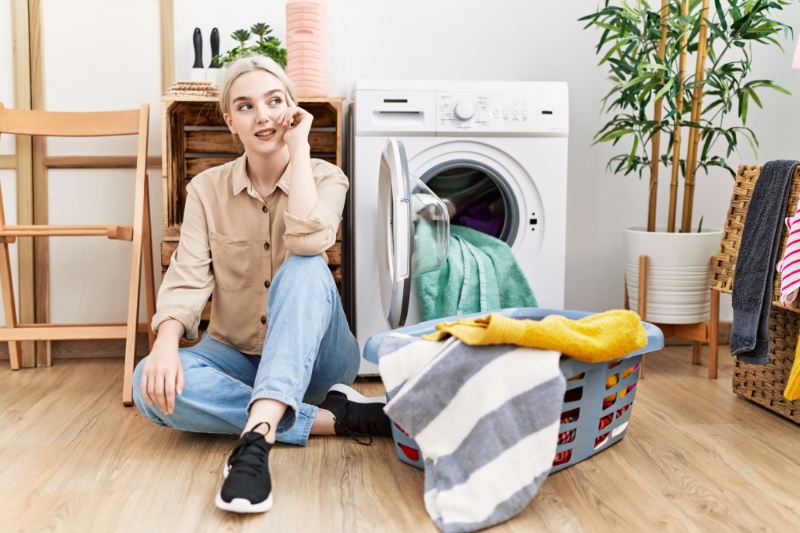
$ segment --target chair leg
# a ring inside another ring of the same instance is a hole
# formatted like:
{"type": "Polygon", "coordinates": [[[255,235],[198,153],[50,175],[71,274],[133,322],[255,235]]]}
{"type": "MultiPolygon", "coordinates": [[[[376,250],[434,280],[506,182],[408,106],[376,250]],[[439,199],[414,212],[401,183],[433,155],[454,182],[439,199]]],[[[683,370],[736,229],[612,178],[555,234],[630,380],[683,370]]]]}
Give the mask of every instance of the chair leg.
{"type": "Polygon", "coordinates": [[[629,295],[627,285],[627,276],[628,275],[624,274],[623,279],[624,295],[623,308],[626,310],[630,310],[629,295]]]}
{"type": "Polygon", "coordinates": [[[717,379],[718,361],[718,337],[719,319],[720,293],[712,288],[711,293],[710,313],[709,334],[709,343],[708,352],[709,350],[708,379],[717,379]]]}
{"type": "MultiPolygon", "coordinates": [[[[641,320],[646,321],[646,305],[648,286],[647,273],[649,261],[649,257],[645,255],[639,257],[639,273],[638,288],[637,311],[641,320]]],[[[643,354],[641,362],[639,375],[640,379],[644,379],[645,375],[645,355],[643,354]]]]}
{"type": "MultiPolygon", "coordinates": [[[[16,311],[9,256],[8,243],[3,241],[0,245],[0,286],[2,289],[3,301],[6,324],[6,328],[12,329],[18,324],[16,315],[16,311]]],[[[8,341],[9,348],[10,364],[12,370],[19,370],[21,367],[20,341],[8,341]]]]}
{"type": "Polygon", "coordinates": [[[155,280],[153,262],[151,225],[151,218],[149,196],[149,186],[146,180],[145,185],[144,205],[143,240],[144,272],[146,315],[148,330],[148,337],[149,351],[152,351],[155,340],[155,335],[149,326],[149,322],[155,314],[155,280]]]}
{"type": "Polygon", "coordinates": [[[133,233],[130,268],[130,274],[128,300],[128,311],[126,327],[126,342],[123,381],[123,405],[128,406],[133,405],[132,392],[132,378],[134,367],[137,344],[138,324],[139,319],[140,287],[142,279],[142,264],[145,209],[146,205],[145,200],[147,189],[147,175],[145,172],[143,179],[137,181],[135,193],[133,233]]]}

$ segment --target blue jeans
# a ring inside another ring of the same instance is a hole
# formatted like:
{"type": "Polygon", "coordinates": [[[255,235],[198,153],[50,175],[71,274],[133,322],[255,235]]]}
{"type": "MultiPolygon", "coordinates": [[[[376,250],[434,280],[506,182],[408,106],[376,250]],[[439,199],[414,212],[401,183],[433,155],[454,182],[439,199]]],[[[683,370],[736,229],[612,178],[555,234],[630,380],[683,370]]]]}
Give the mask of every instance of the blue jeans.
{"type": "Polygon", "coordinates": [[[154,404],[148,404],[140,392],[141,374],[146,358],[137,365],[133,378],[133,395],[136,406],[156,424],[185,431],[240,434],[246,424],[250,404],[257,399],[267,398],[278,400],[288,407],[277,428],[277,441],[305,445],[318,410],[316,406],[323,401],[329,388],[336,383],[352,383],[357,374],[360,359],[358,344],[349,329],[336,286],[327,266],[321,257],[290,256],[282,265],[272,283],[267,305],[268,329],[261,356],[247,355],[204,334],[200,342],[192,347],[179,349],[185,383],[182,395],[176,396],[173,414],[166,415],[154,404]]]}

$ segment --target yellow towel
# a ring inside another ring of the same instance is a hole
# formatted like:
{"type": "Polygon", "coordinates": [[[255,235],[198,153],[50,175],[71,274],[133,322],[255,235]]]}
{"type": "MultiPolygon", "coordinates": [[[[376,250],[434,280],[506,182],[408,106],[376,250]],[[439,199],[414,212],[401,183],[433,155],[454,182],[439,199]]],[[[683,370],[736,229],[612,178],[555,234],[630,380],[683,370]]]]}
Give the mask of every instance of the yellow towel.
{"type": "Polygon", "coordinates": [[[462,319],[452,322],[442,322],[436,326],[437,332],[426,335],[422,339],[437,341],[452,335],[469,345],[511,344],[557,351],[581,361],[594,362],[615,359],[647,345],[646,331],[637,313],[626,310],[611,310],[575,320],[559,315],[549,315],[541,320],[515,319],[496,313],[473,319],[462,319]]]}

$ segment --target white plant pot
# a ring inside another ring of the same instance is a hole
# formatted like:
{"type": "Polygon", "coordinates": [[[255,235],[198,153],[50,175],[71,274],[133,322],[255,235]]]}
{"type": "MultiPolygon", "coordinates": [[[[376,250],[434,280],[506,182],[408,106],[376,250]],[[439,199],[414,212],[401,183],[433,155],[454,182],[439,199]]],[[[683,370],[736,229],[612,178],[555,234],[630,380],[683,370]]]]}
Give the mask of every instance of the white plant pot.
{"type": "Polygon", "coordinates": [[[691,324],[708,320],[710,307],[711,258],[717,254],[723,231],[715,229],[705,229],[699,233],[668,233],[662,226],[654,232],[647,232],[645,228],[637,227],[623,230],[623,244],[625,259],[625,270],[629,304],[632,310],[638,312],[639,280],[639,257],[644,255],[648,256],[646,321],[668,324],[691,324]]]}

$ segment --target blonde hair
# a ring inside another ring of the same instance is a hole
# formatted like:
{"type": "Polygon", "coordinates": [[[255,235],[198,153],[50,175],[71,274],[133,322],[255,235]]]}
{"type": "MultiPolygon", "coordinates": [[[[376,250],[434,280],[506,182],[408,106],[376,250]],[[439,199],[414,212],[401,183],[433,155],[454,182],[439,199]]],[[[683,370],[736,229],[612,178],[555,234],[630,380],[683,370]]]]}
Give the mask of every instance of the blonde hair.
{"type": "Polygon", "coordinates": [[[230,114],[230,90],[233,83],[238,77],[247,72],[258,70],[263,70],[277,77],[284,85],[293,101],[296,103],[297,99],[294,87],[291,81],[281,66],[271,58],[263,55],[249,55],[237,59],[230,63],[225,67],[219,80],[220,95],[219,104],[221,113],[226,114],[230,114]]]}

